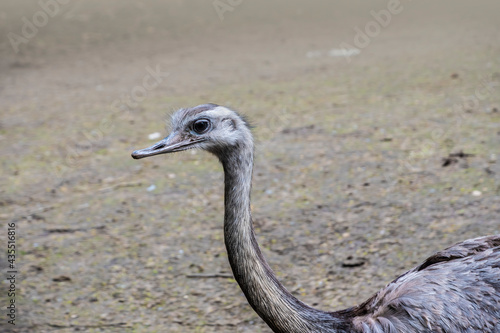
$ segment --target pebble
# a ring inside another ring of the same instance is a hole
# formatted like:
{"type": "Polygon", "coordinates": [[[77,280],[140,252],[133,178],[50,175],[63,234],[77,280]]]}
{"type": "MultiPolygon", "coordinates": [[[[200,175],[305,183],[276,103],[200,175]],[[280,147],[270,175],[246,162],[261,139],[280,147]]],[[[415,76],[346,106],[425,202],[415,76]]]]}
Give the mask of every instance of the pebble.
{"type": "Polygon", "coordinates": [[[356,48],[352,48],[348,49],[344,48],[340,49],[335,48],[328,51],[318,50],[312,50],[307,52],[306,54],[306,58],[319,58],[327,56],[332,57],[348,57],[358,55],[361,53],[361,50],[356,48]]]}
{"type": "Polygon", "coordinates": [[[161,133],[157,132],[155,132],[148,135],[148,137],[149,140],[156,140],[160,138],[161,137],[161,133]]]}

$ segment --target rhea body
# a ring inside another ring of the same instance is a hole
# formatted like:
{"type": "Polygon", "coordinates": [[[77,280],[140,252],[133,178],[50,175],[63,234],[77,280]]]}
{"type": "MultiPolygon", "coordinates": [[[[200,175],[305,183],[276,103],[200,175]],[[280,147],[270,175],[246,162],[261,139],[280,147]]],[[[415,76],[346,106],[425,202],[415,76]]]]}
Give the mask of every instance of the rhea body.
{"type": "Polygon", "coordinates": [[[454,245],[429,257],[420,265],[400,276],[363,303],[345,310],[330,312],[313,308],[297,299],[281,284],[263,256],[255,237],[250,208],[250,198],[254,151],[253,138],[248,124],[238,113],[225,107],[212,104],[204,104],[192,108],[180,109],[172,116],[172,134],[151,147],[133,152],[132,156],[137,159],[150,156],[195,148],[199,148],[210,152],[218,157],[224,169],[225,194],[224,237],[230,265],[235,278],[251,306],[274,332],[285,333],[334,333],[361,332],[365,333],[400,332],[443,332],[458,333],[465,332],[500,333],[500,235],[475,238],[454,245]]]}

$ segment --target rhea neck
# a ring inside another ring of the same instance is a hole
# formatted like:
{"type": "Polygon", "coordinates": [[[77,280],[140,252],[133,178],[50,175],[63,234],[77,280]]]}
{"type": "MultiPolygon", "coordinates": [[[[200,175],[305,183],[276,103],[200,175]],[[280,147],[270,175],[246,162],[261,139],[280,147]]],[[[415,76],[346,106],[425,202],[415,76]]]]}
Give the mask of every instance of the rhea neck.
{"type": "Polygon", "coordinates": [[[279,281],[263,256],[255,237],[250,210],[250,197],[253,163],[253,146],[251,136],[247,143],[242,143],[234,146],[222,153],[217,154],[223,166],[225,175],[225,204],[224,231],[225,243],[230,264],[235,278],[251,306],[264,321],[276,332],[290,333],[295,332],[338,332],[332,327],[339,322],[332,314],[311,308],[290,294],[279,281]]]}

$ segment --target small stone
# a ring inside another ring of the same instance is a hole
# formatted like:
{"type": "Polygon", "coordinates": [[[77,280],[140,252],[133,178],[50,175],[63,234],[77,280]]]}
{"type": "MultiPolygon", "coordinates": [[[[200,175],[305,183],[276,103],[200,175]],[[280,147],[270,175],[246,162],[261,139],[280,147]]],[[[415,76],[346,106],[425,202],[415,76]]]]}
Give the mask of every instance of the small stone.
{"type": "Polygon", "coordinates": [[[157,132],[155,132],[148,135],[148,137],[149,140],[156,140],[160,138],[161,137],[161,133],[157,132]]]}

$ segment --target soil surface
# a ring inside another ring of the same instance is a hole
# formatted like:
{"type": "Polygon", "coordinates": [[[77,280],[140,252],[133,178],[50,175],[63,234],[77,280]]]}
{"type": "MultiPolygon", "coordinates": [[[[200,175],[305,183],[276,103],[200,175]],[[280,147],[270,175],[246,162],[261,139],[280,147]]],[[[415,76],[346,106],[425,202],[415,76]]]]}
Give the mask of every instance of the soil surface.
{"type": "Polygon", "coordinates": [[[223,242],[223,174],[218,161],[207,153],[195,151],[137,161],[130,158],[130,151],[151,145],[150,134],[166,135],[165,122],[175,109],[210,102],[233,107],[251,119],[257,144],[252,199],[255,226],[264,254],[284,285],[304,302],[326,310],[338,310],[364,301],[380,288],[433,253],[463,239],[500,232],[500,1],[342,1],[188,1],[76,0],[30,1],[2,0],[0,6],[0,147],[1,151],[0,206],[1,233],[0,268],[7,275],[7,224],[15,225],[15,282],[16,326],[7,323],[10,281],[0,281],[1,332],[271,332],[247,303],[231,274],[223,242]]]}

